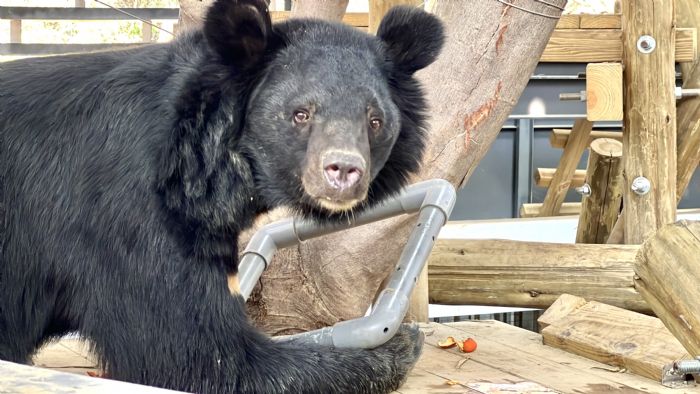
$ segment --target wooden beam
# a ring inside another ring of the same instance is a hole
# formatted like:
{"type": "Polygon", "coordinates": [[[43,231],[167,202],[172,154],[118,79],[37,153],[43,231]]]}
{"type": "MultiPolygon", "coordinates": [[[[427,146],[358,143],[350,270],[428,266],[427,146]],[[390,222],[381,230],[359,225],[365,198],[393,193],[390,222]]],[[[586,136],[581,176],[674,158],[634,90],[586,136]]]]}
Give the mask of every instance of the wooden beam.
{"type": "Polygon", "coordinates": [[[369,25],[368,32],[375,34],[384,15],[393,7],[399,5],[407,5],[416,6],[423,3],[423,1],[415,0],[369,0],[369,25]]]}
{"type": "Polygon", "coordinates": [[[690,357],[683,347],[664,326],[663,322],[657,318],[593,301],[586,302],[576,297],[567,297],[557,303],[552,312],[546,311],[541,318],[547,325],[541,332],[544,344],[613,366],[625,369],[629,372],[661,382],[663,367],[681,359],[690,357]]]}
{"type": "Polygon", "coordinates": [[[22,20],[14,19],[10,21],[10,44],[18,44],[22,42],[22,20]]]}
{"type": "Polygon", "coordinates": [[[583,153],[587,147],[590,134],[592,127],[592,122],[585,119],[578,119],[574,124],[569,140],[564,148],[557,170],[552,179],[551,184],[544,199],[543,205],[540,211],[540,216],[555,216],[559,210],[563,202],[570,185],[573,176],[583,153]]]}
{"type": "MultiPolygon", "coordinates": [[[[368,13],[344,13],[342,21],[346,24],[356,27],[362,27],[367,28],[368,24],[368,13]]],[[[285,20],[290,17],[291,11],[270,11],[272,22],[277,22],[285,20]]]]}
{"type": "Polygon", "coordinates": [[[635,286],[656,314],[690,353],[695,356],[700,356],[700,285],[700,265],[697,260],[700,253],[700,223],[696,222],[683,221],[663,227],[645,242],[638,256],[635,268],[635,286]]]}
{"type": "Polygon", "coordinates": [[[576,242],[581,243],[601,244],[605,243],[618,217],[622,201],[622,142],[610,139],[598,139],[591,143],[587,169],[586,181],[590,188],[591,192],[589,196],[584,196],[582,200],[582,206],[577,229],[576,242]]]}
{"type": "MultiPolygon", "coordinates": [[[[519,212],[519,218],[528,218],[541,217],[540,213],[542,208],[543,203],[526,203],[521,205],[519,212]]],[[[562,204],[559,210],[555,216],[566,216],[579,215],[581,210],[581,202],[566,202],[562,204]]]]}
{"type": "Polygon", "coordinates": [[[648,312],[649,308],[633,288],[633,269],[634,259],[639,247],[630,245],[563,244],[493,240],[438,239],[429,260],[430,301],[434,303],[457,305],[487,305],[521,307],[545,308],[552,304],[561,294],[568,293],[638,311],[648,312]]]}
{"type": "MultiPolygon", "coordinates": [[[[539,61],[543,62],[620,62],[622,58],[622,31],[618,29],[562,29],[554,31],[546,48],[539,61]]],[[[676,28],[675,57],[676,62],[686,62],[693,61],[697,54],[695,29],[684,29],[676,28]]]]}
{"type": "MultiPolygon", "coordinates": [[[[549,187],[556,170],[555,168],[537,168],[535,174],[534,173],[535,182],[538,187],[549,187]]],[[[572,178],[570,187],[574,188],[581,186],[585,183],[586,170],[575,170],[574,174],[572,178]]]]}
{"type": "MultiPolygon", "coordinates": [[[[551,147],[563,149],[565,147],[570,135],[571,131],[570,129],[554,129],[550,135],[549,141],[551,147]]],[[[599,131],[593,130],[590,134],[588,144],[594,141],[593,140],[601,138],[615,139],[621,142],[622,140],[622,131],[599,131]]]]}
{"type": "Polygon", "coordinates": [[[566,15],[562,15],[556,25],[555,29],[579,29],[580,25],[580,19],[579,15],[568,14],[566,15]]]}
{"type": "Polygon", "coordinates": [[[586,95],[587,119],[590,121],[618,121],[623,119],[623,100],[622,67],[621,63],[592,63],[587,65],[586,70],[586,95]]]}
{"type": "Polygon", "coordinates": [[[580,17],[580,29],[621,29],[621,14],[581,14],[580,17]]]}
{"type": "Polygon", "coordinates": [[[429,289],[428,266],[426,265],[417,279],[415,287],[411,295],[407,315],[411,321],[425,323],[429,322],[429,289]]]}
{"type": "Polygon", "coordinates": [[[674,42],[674,0],[658,0],[651,2],[644,0],[626,0],[622,2],[624,20],[623,26],[625,101],[625,118],[623,124],[623,159],[625,182],[623,189],[625,205],[624,213],[625,219],[624,239],[627,244],[640,244],[652,233],[665,224],[675,221],[676,213],[676,114],[674,90],[675,85],[674,42]],[[632,181],[643,176],[651,182],[651,190],[646,194],[640,196],[631,190],[632,181]],[[655,49],[649,53],[642,53],[637,47],[638,38],[650,34],[655,40],[655,49]]]}
{"type": "MultiPolygon", "coordinates": [[[[578,202],[564,202],[557,216],[575,216],[581,214],[582,203],[578,202]]],[[[520,208],[520,218],[534,218],[539,216],[539,212],[542,206],[542,203],[525,203],[520,208]]],[[[688,209],[677,209],[678,214],[685,213],[696,213],[699,208],[690,208],[688,209]]],[[[621,244],[624,242],[612,242],[608,241],[607,244],[621,244]]],[[[618,221],[622,220],[622,216],[619,216],[618,221]]],[[[617,227],[617,221],[614,226],[617,227]]]]}

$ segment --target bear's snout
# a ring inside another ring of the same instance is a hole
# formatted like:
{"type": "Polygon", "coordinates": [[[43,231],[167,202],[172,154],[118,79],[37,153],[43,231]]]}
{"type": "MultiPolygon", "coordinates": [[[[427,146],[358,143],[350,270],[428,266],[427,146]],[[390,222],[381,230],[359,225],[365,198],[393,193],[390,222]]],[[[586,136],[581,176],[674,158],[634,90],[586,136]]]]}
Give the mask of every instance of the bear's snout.
{"type": "Polygon", "coordinates": [[[327,183],[331,188],[336,189],[341,192],[351,188],[358,184],[365,172],[365,161],[359,154],[337,153],[333,152],[325,157],[323,164],[325,179],[327,183]]]}

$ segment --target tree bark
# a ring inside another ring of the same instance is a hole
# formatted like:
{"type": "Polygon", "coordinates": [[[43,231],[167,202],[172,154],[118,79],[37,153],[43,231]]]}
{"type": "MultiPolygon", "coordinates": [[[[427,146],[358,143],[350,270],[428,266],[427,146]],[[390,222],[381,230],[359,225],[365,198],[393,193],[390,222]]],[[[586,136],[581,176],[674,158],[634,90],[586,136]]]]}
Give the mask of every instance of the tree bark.
{"type": "MultiPolygon", "coordinates": [[[[496,2],[480,2],[433,0],[428,8],[445,22],[448,39],[441,55],[435,63],[418,74],[427,94],[431,117],[430,136],[422,170],[412,181],[442,177],[457,186],[463,186],[497,136],[503,123],[520,96],[546,45],[557,20],[536,15],[496,2]]],[[[401,217],[306,242],[295,248],[279,251],[248,303],[250,314],[257,325],[272,334],[288,334],[331,325],[339,321],[363,315],[384,279],[392,270],[414,223],[415,217],[401,217]]],[[[543,3],[527,2],[524,6],[536,12],[553,15],[555,9],[543,3]]],[[[258,221],[261,225],[285,214],[278,211],[258,221]]],[[[561,7],[566,0],[549,0],[561,7]]]]}

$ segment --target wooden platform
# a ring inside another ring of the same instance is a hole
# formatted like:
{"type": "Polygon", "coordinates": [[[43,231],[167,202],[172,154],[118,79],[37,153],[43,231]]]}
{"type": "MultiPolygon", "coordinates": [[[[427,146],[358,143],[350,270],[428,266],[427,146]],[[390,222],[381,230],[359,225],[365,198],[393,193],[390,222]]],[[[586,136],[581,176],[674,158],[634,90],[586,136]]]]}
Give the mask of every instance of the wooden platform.
{"type": "MultiPolygon", "coordinates": [[[[543,345],[541,335],[495,321],[471,321],[447,324],[432,323],[423,327],[426,337],[426,345],[421,359],[406,383],[398,392],[403,394],[434,393],[550,393],[554,392],[567,393],[700,393],[700,388],[680,389],[668,389],[653,381],[543,345]],[[456,349],[441,349],[435,344],[448,336],[459,338],[473,337],[479,345],[475,353],[465,354],[456,349]]],[[[63,340],[42,350],[35,360],[36,365],[56,371],[64,371],[86,375],[86,371],[96,371],[96,365],[82,342],[75,340],[63,340]]],[[[57,390],[46,390],[46,370],[0,363],[0,393],[30,392],[35,393],[49,393],[57,390]],[[8,373],[10,368],[16,368],[16,372],[22,374],[8,373]]],[[[63,387],[62,393],[120,392],[124,387],[113,387],[105,392],[107,386],[122,384],[104,379],[86,378],[100,386],[80,387],[74,380],[70,387],[63,387]]]]}

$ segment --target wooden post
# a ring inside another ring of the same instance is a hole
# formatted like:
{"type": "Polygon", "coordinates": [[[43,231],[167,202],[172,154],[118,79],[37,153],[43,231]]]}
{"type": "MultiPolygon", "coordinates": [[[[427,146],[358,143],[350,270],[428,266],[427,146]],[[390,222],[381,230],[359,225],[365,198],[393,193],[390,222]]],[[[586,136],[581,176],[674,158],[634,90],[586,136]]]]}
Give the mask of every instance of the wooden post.
{"type": "Polygon", "coordinates": [[[552,304],[561,294],[568,293],[635,311],[649,312],[649,308],[633,288],[634,258],[640,247],[636,245],[610,245],[566,244],[494,240],[438,239],[429,261],[430,300],[435,303],[457,305],[484,305],[545,308],[552,304]]]}
{"type": "Polygon", "coordinates": [[[417,6],[423,3],[423,1],[417,0],[369,0],[369,27],[368,31],[373,34],[377,31],[381,20],[388,10],[397,5],[410,5],[417,6]]]}
{"type": "Polygon", "coordinates": [[[577,230],[576,242],[600,244],[605,243],[619,214],[622,201],[622,142],[610,139],[598,139],[591,143],[586,177],[590,190],[590,196],[583,196],[581,213],[577,230]]]}
{"type": "Polygon", "coordinates": [[[75,0],[74,5],[75,8],[85,8],[85,0],[75,0]]]}
{"type": "MultiPolygon", "coordinates": [[[[677,164],[676,187],[676,202],[680,202],[687,188],[700,160],[700,97],[690,97],[679,100],[677,108],[677,164]]],[[[700,29],[700,11],[695,0],[676,0],[676,6],[678,10],[676,14],[678,26],[700,29]]],[[[683,76],[683,88],[700,88],[700,63],[697,59],[693,62],[681,63],[681,68],[683,76]]],[[[624,243],[624,216],[616,224],[607,243],[624,243]]]]}
{"type": "Polygon", "coordinates": [[[414,321],[423,323],[427,323],[429,319],[429,291],[428,268],[427,264],[417,279],[416,285],[410,299],[409,309],[407,315],[414,321]]]}
{"type": "Polygon", "coordinates": [[[637,257],[635,284],[636,288],[656,314],[683,345],[692,356],[700,356],[700,265],[697,260],[700,255],[700,223],[696,222],[682,221],[662,228],[645,242],[637,257]]]}
{"type": "Polygon", "coordinates": [[[674,89],[675,58],[674,0],[624,0],[622,4],[623,14],[623,56],[625,89],[623,141],[623,157],[625,184],[623,188],[625,207],[624,213],[625,219],[624,238],[626,243],[640,244],[653,232],[662,226],[675,220],[676,212],[676,118],[674,89]],[[651,183],[648,194],[640,195],[632,191],[631,185],[639,177],[644,177],[651,183]],[[654,38],[655,43],[644,39],[646,35],[654,38]]]}
{"type": "Polygon", "coordinates": [[[14,19],[10,21],[10,43],[14,44],[23,42],[22,41],[22,20],[14,19]]]}
{"type": "MultiPolygon", "coordinates": [[[[142,42],[146,43],[150,43],[152,40],[152,34],[153,28],[151,24],[150,23],[142,22],[142,42]]],[[[150,20],[147,22],[151,22],[150,20]]]]}
{"type": "Polygon", "coordinates": [[[544,200],[542,208],[540,211],[540,216],[553,216],[557,214],[563,202],[570,185],[573,176],[583,153],[587,146],[593,123],[585,119],[578,119],[574,124],[567,143],[565,147],[558,167],[552,179],[551,183],[544,200]]]}

